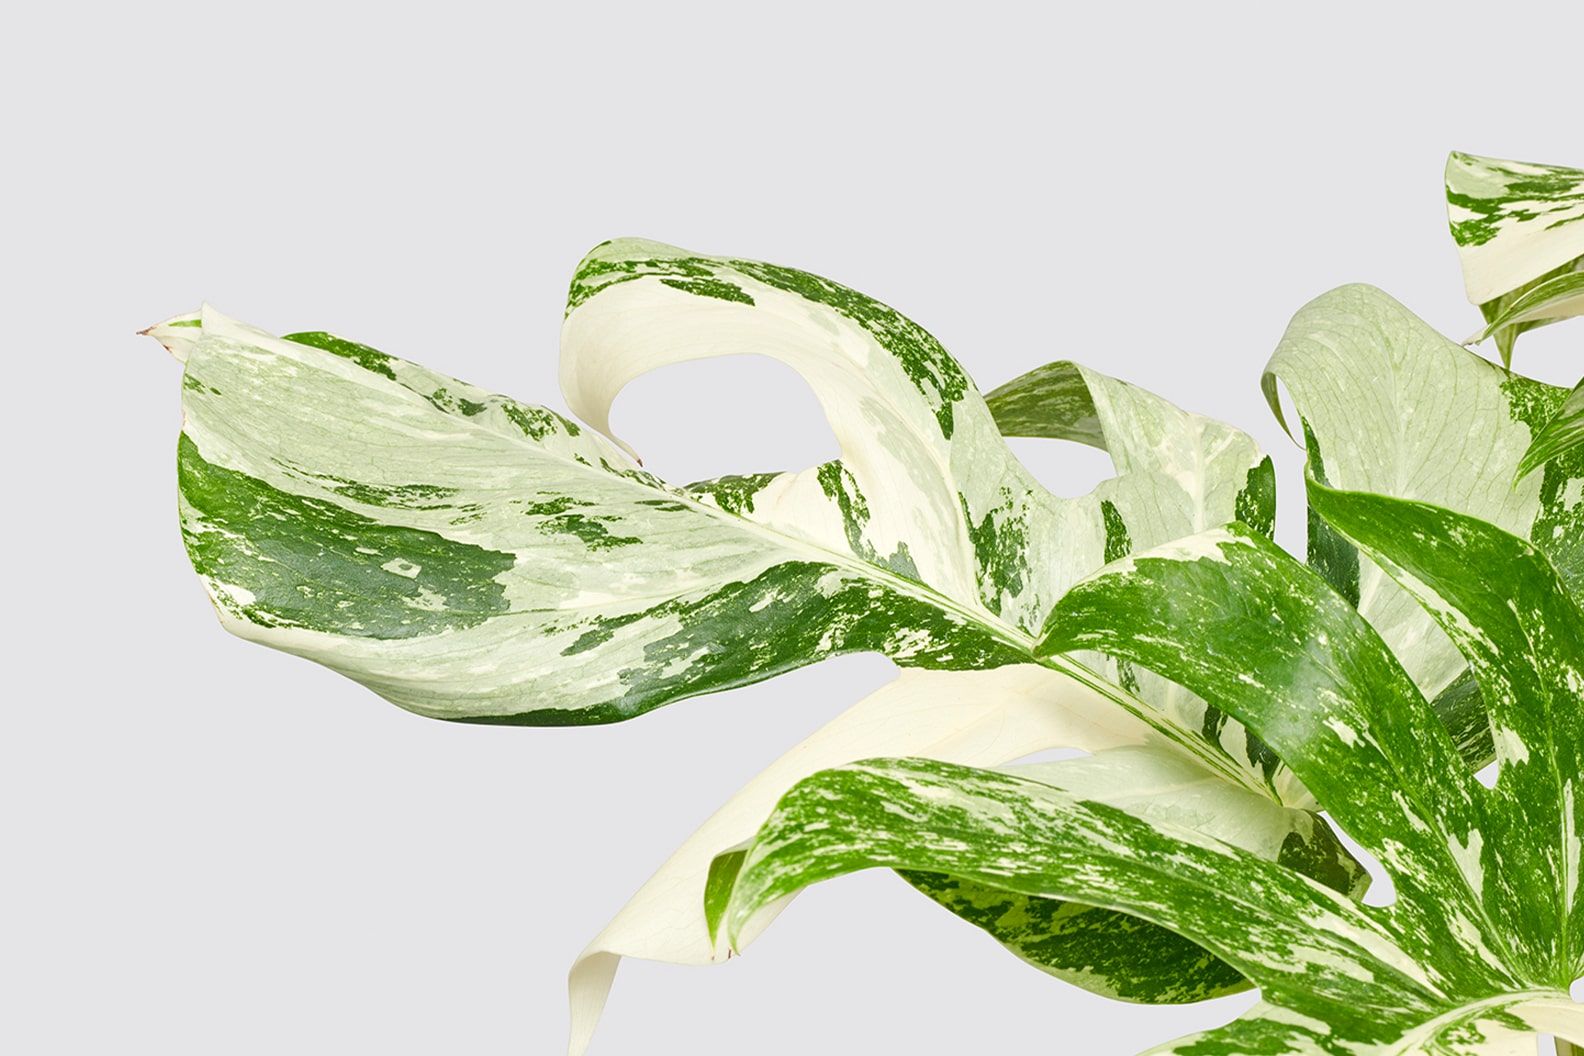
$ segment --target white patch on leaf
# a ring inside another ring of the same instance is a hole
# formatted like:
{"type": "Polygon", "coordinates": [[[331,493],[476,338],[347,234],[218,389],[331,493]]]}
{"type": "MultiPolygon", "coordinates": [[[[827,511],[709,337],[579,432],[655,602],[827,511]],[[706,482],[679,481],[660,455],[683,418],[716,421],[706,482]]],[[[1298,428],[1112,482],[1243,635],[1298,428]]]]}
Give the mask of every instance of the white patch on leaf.
{"type": "Polygon", "coordinates": [[[1526,763],[1529,759],[1529,750],[1521,736],[1511,729],[1503,727],[1493,727],[1493,735],[1498,757],[1507,763],[1517,764],[1526,763]]]}
{"type": "Polygon", "coordinates": [[[1448,848],[1462,875],[1477,899],[1482,898],[1484,874],[1481,858],[1483,843],[1483,836],[1477,828],[1469,832],[1466,842],[1461,842],[1454,836],[1448,835],[1448,848]]]}
{"type": "Polygon", "coordinates": [[[381,568],[396,575],[410,579],[414,579],[421,573],[421,566],[399,557],[383,563],[381,568]]]}
{"type": "Polygon", "coordinates": [[[1358,743],[1358,736],[1351,726],[1333,715],[1325,720],[1325,725],[1333,731],[1343,743],[1350,747],[1358,743]]]}

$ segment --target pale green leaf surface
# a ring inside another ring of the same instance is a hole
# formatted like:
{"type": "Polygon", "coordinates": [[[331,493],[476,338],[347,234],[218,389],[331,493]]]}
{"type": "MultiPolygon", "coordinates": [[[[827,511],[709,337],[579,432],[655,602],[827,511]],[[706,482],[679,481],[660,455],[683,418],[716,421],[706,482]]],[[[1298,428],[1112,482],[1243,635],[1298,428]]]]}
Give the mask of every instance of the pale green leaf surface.
{"type": "Polygon", "coordinates": [[[1470,301],[1481,306],[1584,254],[1584,170],[1490,158],[1455,152],[1449,156],[1445,172],[1449,222],[1458,249],[1470,301]]]}
{"type": "Polygon", "coordinates": [[[1244,1020],[1159,1050],[1184,1053],[1513,1053],[1523,1030],[1578,1031],[1565,989],[1584,969],[1576,798],[1584,761],[1584,618],[1541,551],[1496,527],[1434,506],[1315,487],[1310,500],[1349,538],[1400,579],[1466,651],[1491,707],[1500,761],[1494,788],[1482,787],[1407,674],[1350,604],[1262,537],[1236,526],[1114,564],[1067,595],[1053,615],[1048,649],[1097,649],[1161,671],[1236,713],[1288,762],[1340,824],[1379,859],[1393,880],[1397,899],[1385,908],[1355,904],[1294,872],[1167,821],[1148,821],[1017,777],[914,760],[880,760],[815,775],[789,793],[746,855],[730,917],[738,927],[752,920],[758,906],[820,879],[876,864],[969,878],[1009,890],[1111,906],[1177,931],[1231,963],[1261,987],[1264,1004],[1244,1020]]]}
{"type": "MultiPolygon", "coordinates": [[[[1563,457],[1514,485],[1517,469],[1533,437],[1566,398],[1566,390],[1513,375],[1440,335],[1387,295],[1368,286],[1346,286],[1321,296],[1297,312],[1268,364],[1264,380],[1267,398],[1280,418],[1278,383],[1285,388],[1300,417],[1312,473],[1332,486],[1428,502],[1490,521],[1546,550],[1572,584],[1584,580],[1584,457],[1563,457]]],[[[1434,696],[1450,686],[1465,668],[1464,660],[1430,618],[1381,571],[1311,517],[1310,555],[1337,588],[1354,600],[1424,691],[1434,696]]]]}

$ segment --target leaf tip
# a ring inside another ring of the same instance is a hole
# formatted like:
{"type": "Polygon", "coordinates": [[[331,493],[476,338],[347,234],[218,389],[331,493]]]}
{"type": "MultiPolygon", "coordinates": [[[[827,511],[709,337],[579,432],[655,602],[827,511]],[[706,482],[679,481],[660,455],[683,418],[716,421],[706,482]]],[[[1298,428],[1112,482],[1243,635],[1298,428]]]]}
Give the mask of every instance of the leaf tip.
{"type": "Polygon", "coordinates": [[[137,331],[137,335],[150,337],[157,341],[179,361],[185,362],[193,339],[198,334],[202,332],[202,310],[183,314],[149,326],[137,331]]]}

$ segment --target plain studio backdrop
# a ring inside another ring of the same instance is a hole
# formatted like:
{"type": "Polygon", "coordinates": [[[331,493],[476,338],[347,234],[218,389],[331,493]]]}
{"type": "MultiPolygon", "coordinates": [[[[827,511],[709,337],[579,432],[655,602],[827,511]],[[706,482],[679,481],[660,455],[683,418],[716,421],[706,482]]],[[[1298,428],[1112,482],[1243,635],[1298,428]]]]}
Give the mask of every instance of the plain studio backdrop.
{"type": "MultiPolygon", "coordinates": [[[[529,729],[450,725],[406,714],[334,673],[223,634],[183,553],[174,511],[179,366],[135,330],[203,302],[274,332],[326,328],[489,388],[557,407],[557,337],[570,270],[600,240],[629,234],[811,269],[882,298],[938,334],[984,390],[1046,361],[1071,357],[1249,430],[1279,461],[1283,542],[1301,547],[1300,457],[1261,402],[1258,374],[1293,311],[1344,281],[1378,284],[1453,338],[1476,329],[1445,223],[1440,172],[1447,150],[1584,165],[1584,14],[1578,6],[1323,5],[1226,8],[1110,5],[1041,13],[972,3],[947,14],[815,5],[525,5],[496,11],[403,5],[33,5],[4,17],[4,293],[8,337],[6,655],[0,939],[0,1049],[10,1053],[559,1053],[566,1037],[564,975],[574,956],[673,848],[752,774],[893,674],[886,660],[853,656],[605,728],[529,729]]],[[[627,962],[619,973],[594,1056],[892,1051],[1125,1053],[1234,1016],[1251,996],[1178,1009],[1109,1003],[1044,976],[884,873],[864,873],[806,893],[744,957],[712,970],[627,962]]],[[[744,357],[672,367],[636,382],[615,405],[614,426],[668,480],[805,466],[837,452],[808,388],[779,363],[744,357]]],[[[1055,490],[1076,495],[1108,473],[1104,457],[1072,445],[1024,440],[1014,446],[1055,490]]],[[[1518,367],[1559,384],[1577,380],[1580,323],[1523,338],[1518,367]]]]}

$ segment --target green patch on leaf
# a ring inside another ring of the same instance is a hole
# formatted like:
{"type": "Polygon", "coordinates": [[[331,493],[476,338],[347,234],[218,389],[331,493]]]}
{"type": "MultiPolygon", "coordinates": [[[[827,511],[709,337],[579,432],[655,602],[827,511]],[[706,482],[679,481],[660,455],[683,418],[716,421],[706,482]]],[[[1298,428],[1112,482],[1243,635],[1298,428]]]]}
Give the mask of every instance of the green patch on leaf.
{"type": "MultiPolygon", "coordinates": [[[[1531,464],[1530,470],[1542,469],[1539,511],[1529,534],[1529,539],[1550,558],[1570,587],[1584,593],[1584,447],[1560,445],[1538,466],[1531,464]]],[[[1502,385],[1513,419],[1527,425],[1533,437],[1542,438],[1564,412],[1572,396],[1568,391],[1515,374],[1509,375],[1502,385]]]]}
{"type": "Polygon", "coordinates": [[[1028,527],[1026,517],[1006,503],[1012,496],[1003,489],[1001,496],[1003,504],[987,513],[981,521],[975,524],[966,496],[959,495],[964,521],[980,573],[981,597],[993,611],[1000,610],[1003,592],[1015,596],[1025,588],[1028,571],[1028,527]]]}
{"type": "Polygon", "coordinates": [[[755,511],[754,496],[780,474],[774,473],[760,473],[743,475],[728,475],[691,484],[685,488],[688,492],[708,499],[721,509],[732,514],[750,514],[755,511]]]}
{"type": "Polygon", "coordinates": [[[1249,470],[1244,488],[1238,492],[1235,501],[1236,518],[1267,537],[1274,537],[1276,506],[1276,480],[1274,466],[1270,457],[1266,456],[1260,463],[1249,470]]]}
{"type": "Polygon", "coordinates": [[[729,903],[732,888],[746,856],[746,851],[741,849],[720,854],[711,860],[706,881],[704,904],[707,930],[712,943],[717,941],[720,926],[729,903]]]}
{"type": "Polygon", "coordinates": [[[581,428],[575,423],[544,407],[524,404],[514,401],[502,400],[502,412],[530,439],[538,442],[558,432],[574,438],[580,434],[581,428]]]}
{"type": "MultiPolygon", "coordinates": [[[[1311,508],[1307,513],[1308,540],[1307,545],[1307,560],[1336,591],[1356,606],[1360,599],[1360,565],[1357,551],[1311,508]]],[[[1326,469],[1318,438],[1305,420],[1302,425],[1307,453],[1308,472],[1320,483],[1327,483],[1326,469]]]]}
{"type": "Polygon", "coordinates": [[[787,267],[753,261],[733,260],[732,267],[772,287],[794,293],[810,301],[830,307],[865,329],[881,347],[891,354],[920,392],[935,403],[934,411],[944,437],[951,439],[954,426],[954,404],[964,398],[972,384],[959,364],[929,332],[898,311],[869,296],[819,276],[787,267]]]}
{"type": "Polygon", "coordinates": [[[1102,500],[1101,505],[1102,517],[1105,529],[1104,552],[1103,558],[1106,563],[1118,560],[1132,552],[1132,544],[1125,524],[1115,504],[1109,500],[1102,500]]]}
{"type": "Polygon", "coordinates": [[[660,280],[662,284],[686,292],[701,296],[751,305],[755,303],[752,297],[739,286],[729,282],[714,278],[665,278],[660,280]]]}
{"type": "Polygon", "coordinates": [[[446,387],[439,387],[426,397],[437,408],[449,414],[458,414],[468,417],[475,417],[488,409],[488,404],[452,394],[446,387]]]}
{"type": "Polygon", "coordinates": [[[901,874],[912,886],[969,923],[984,930],[1025,961],[1066,982],[1119,1000],[1157,1004],[1192,1003],[1243,991],[1251,986],[1239,971],[1188,939],[1128,914],[1067,901],[1012,892],[942,874],[903,870],[901,874]]]}
{"type": "Polygon", "coordinates": [[[591,507],[593,503],[563,495],[546,500],[529,503],[524,508],[525,514],[538,518],[538,529],[548,533],[566,535],[579,539],[591,551],[603,551],[621,547],[641,544],[642,540],[636,537],[617,534],[610,529],[609,525],[621,523],[622,517],[609,514],[586,514],[577,512],[580,507],[591,507]]]}
{"type": "Polygon", "coordinates": [[[183,534],[193,567],[209,583],[216,603],[236,616],[267,627],[289,627],[378,639],[402,639],[473,626],[507,609],[503,586],[494,579],[515,565],[515,556],[452,540],[432,532],[381,523],[328,501],[288,493],[253,477],[205,461],[192,440],[183,433],[178,448],[178,483],[184,507],[183,534]]]}
{"type": "Polygon", "coordinates": [[[393,366],[394,358],[369,346],[344,339],[322,331],[310,331],[284,335],[284,339],[321,349],[353,362],[367,370],[393,380],[397,378],[393,366]]]}
{"type": "Polygon", "coordinates": [[[220,390],[203,382],[191,373],[184,371],[182,382],[184,388],[191,391],[213,396],[223,395],[220,390]]]}

